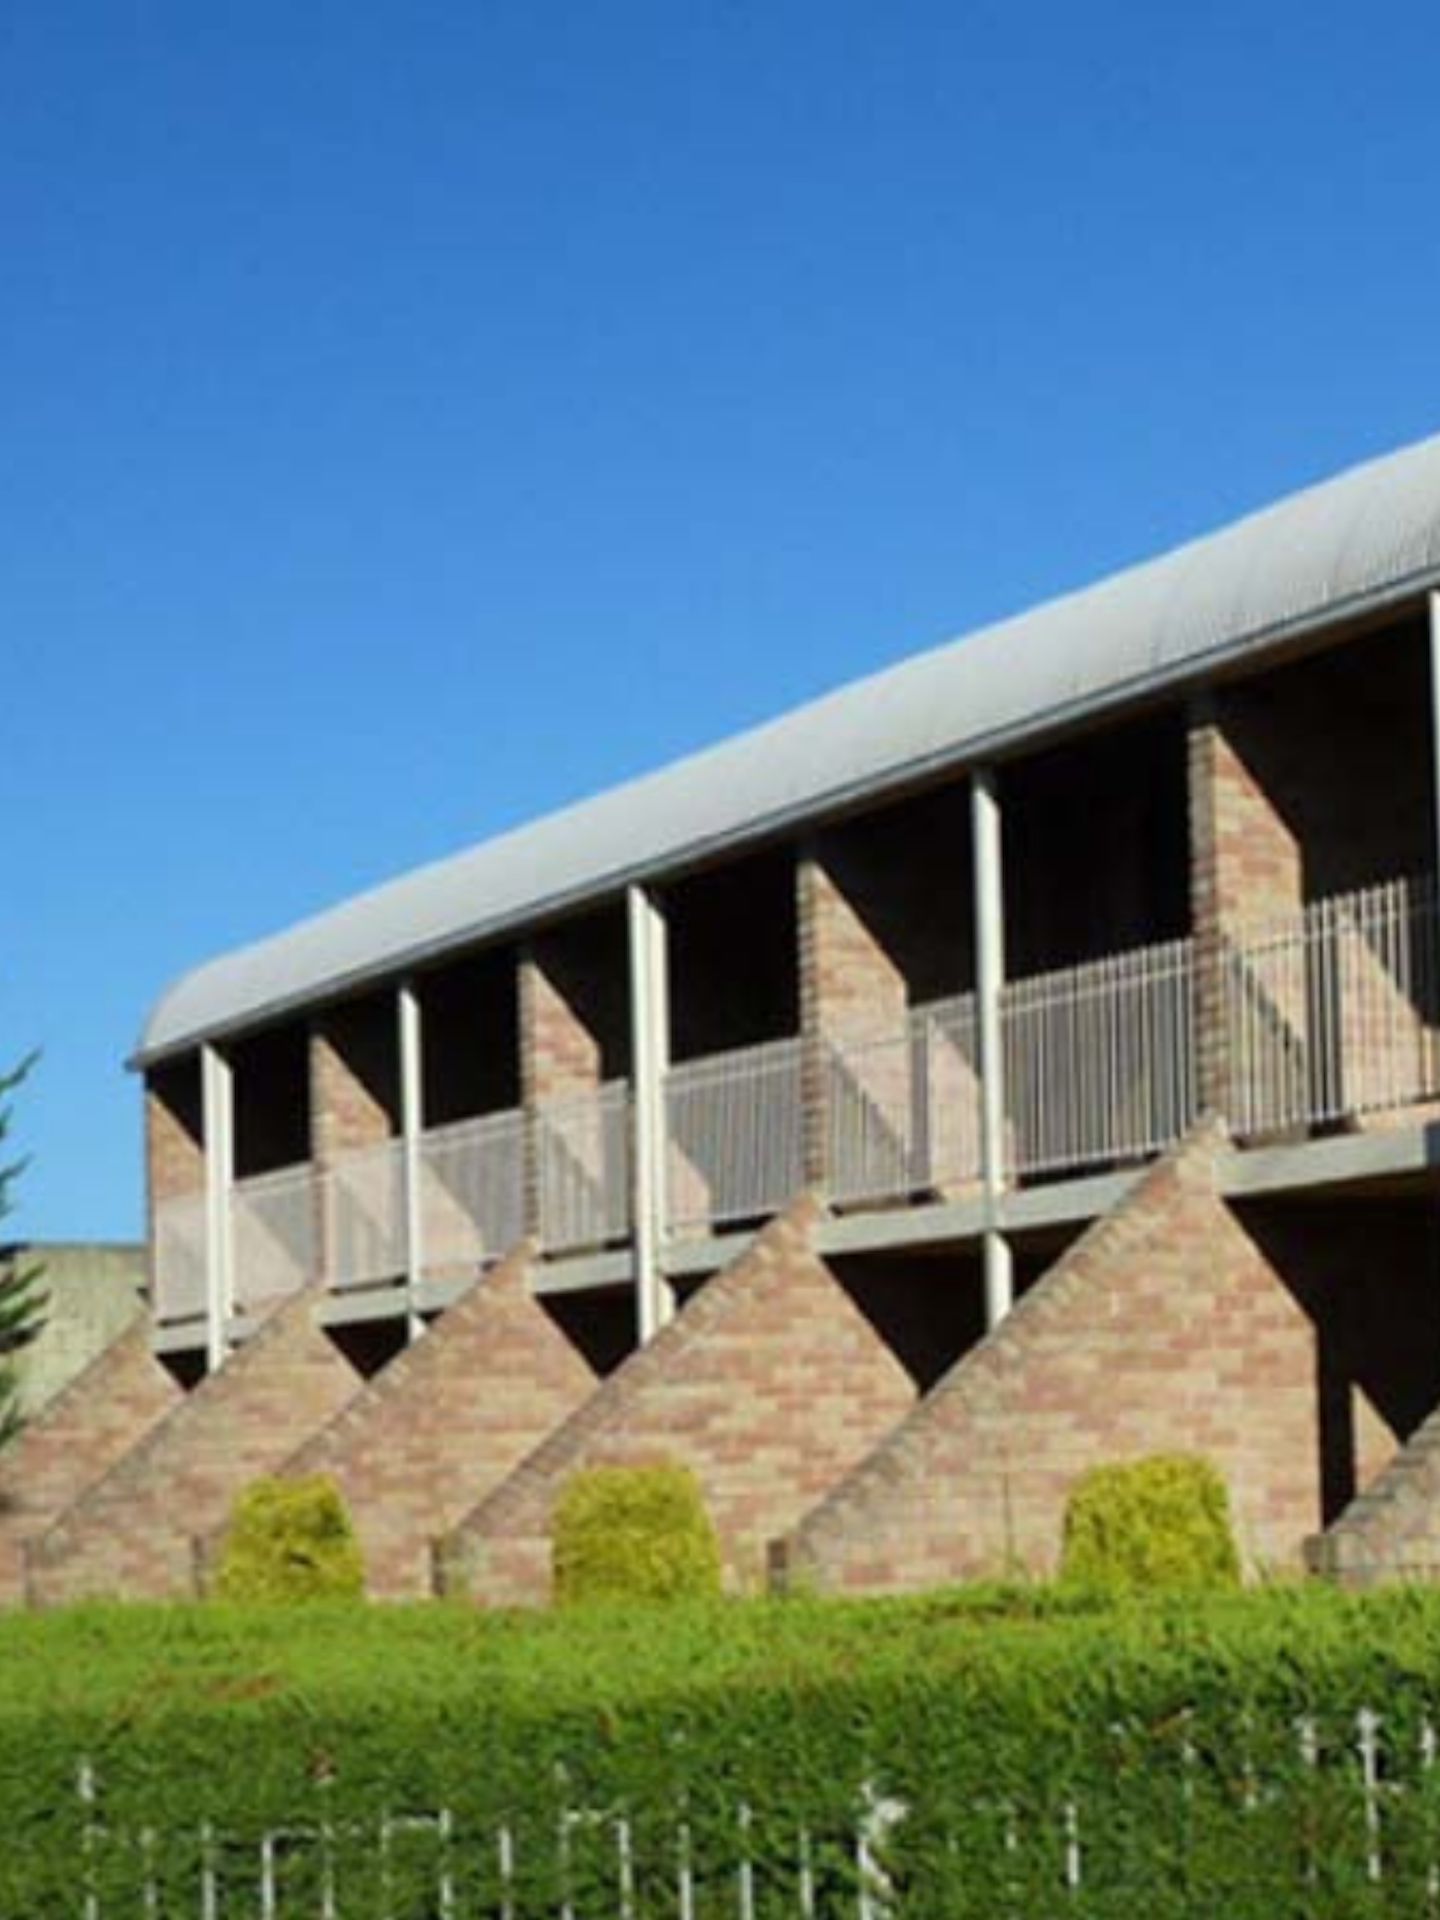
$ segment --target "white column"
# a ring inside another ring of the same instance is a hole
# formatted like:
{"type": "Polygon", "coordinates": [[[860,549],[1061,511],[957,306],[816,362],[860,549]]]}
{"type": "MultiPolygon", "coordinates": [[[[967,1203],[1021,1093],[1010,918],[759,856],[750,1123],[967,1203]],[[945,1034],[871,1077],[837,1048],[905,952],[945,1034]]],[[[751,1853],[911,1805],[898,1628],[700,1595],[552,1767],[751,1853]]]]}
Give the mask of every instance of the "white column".
{"type": "Polygon", "coordinates": [[[418,1304],[425,1262],[423,1227],[421,1148],[424,1123],[423,1098],[422,1017],[418,993],[410,981],[399,986],[397,1001],[399,1040],[404,1222],[408,1336],[413,1341],[425,1328],[418,1304]]]}
{"type": "Polygon", "coordinates": [[[667,927],[662,909],[648,890],[632,885],[627,892],[631,1009],[634,1178],[633,1182],[638,1331],[643,1345],[674,1315],[674,1296],[664,1277],[661,1258],[666,1228],[666,1136],[664,1086],[669,1063],[669,999],[667,927]]]}
{"type": "Polygon", "coordinates": [[[971,785],[971,809],[976,989],[980,1073],[981,1167],[986,1215],[983,1248],[987,1327],[993,1328],[1010,1310],[1013,1300],[1013,1266],[1009,1245],[998,1225],[999,1204],[1006,1182],[1004,1052],[1000,1001],[1005,981],[1004,904],[1000,805],[995,772],[989,768],[975,771],[971,785]]]}
{"type": "Polygon", "coordinates": [[[214,1371],[223,1365],[229,1350],[228,1327],[234,1305],[233,1187],[234,1183],[233,1102],[233,1075],[229,1059],[208,1043],[201,1049],[202,1115],[205,1160],[206,1252],[206,1349],[208,1370],[214,1371]]]}

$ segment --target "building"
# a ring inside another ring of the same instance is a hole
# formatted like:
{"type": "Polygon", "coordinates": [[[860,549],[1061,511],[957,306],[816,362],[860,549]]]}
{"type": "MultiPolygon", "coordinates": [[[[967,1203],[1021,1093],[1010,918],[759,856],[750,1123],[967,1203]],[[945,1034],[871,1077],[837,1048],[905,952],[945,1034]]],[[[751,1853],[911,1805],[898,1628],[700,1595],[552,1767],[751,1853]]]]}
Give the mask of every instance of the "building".
{"type": "Polygon", "coordinates": [[[96,1590],[170,1591],[194,1581],[236,1488],[252,1471],[324,1465],[347,1487],[381,1592],[425,1591],[435,1569],[492,1601],[543,1597],[549,1504],[563,1475],[586,1461],[682,1455],[698,1465],[738,1583],[799,1574],[822,1587],[880,1588],[1051,1561],[1066,1487],[1091,1460],[1178,1446],[1210,1453],[1224,1469],[1254,1564],[1318,1563],[1356,1579],[1440,1562],[1429,1416],[1440,1402],[1439,935],[1435,903],[1440,437],[1366,465],[1143,566],[919,657],[665,770],[387,885],[184,977],[159,999],[135,1055],[145,1088],[154,1327],[78,1387],[24,1444],[65,1468],[11,1530],[18,1580],[40,1601],[96,1590]]]}
{"type": "Polygon", "coordinates": [[[13,1358],[20,1403],[27,1417],[33,1417],[144,1313],[146,1301],[146,1250],[137,1243],[25,1242],[0,1248],[0,1259],[12,1258],[22,1267],[39,1268],[46,1302],[44,1324],[37,1339],[13,1358]]]}

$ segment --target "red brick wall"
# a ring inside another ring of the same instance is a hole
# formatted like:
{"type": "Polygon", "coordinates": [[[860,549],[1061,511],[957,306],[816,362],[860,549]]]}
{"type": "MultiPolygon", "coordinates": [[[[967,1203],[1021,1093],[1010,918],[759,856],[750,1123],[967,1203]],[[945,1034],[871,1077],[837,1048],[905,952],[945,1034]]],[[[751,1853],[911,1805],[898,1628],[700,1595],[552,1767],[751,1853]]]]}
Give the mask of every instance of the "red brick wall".
{"type": "Polygon", "coordinates": [[[204,1149],[197,1132],[192,1131],[189,1117],[178,1112],[166,1097],[164,1083],[157,1081],[146,1087],[145,1101],[146,1163],[148,1188],[152,1204],[203,1189],[205,1182],[204,1149]]]}
{"type": "Polygon", "coordinates": [[[273,1471],[355,1394],[360,1379],[316,1323],[314,1288],[281,1304],[248,1342],[155,1425],[41,1537],[28,1550],[30,1589],[38,1603],[51,1604],[91,1595],[159,1597],[194,1591],[194,1541],[224,1524],[236,1494],[255,1476],[273,1471]]]}
{"type": "MultiPolygon", "coordinates": [[[[800,1014],[804,1042],[803,1077],[805,1164],[807,1179],[823,1189],[830,1174],[827,1111],[827,1043],[840,1039],[903,1032],[907,998],[906,978],[863,911],[864,884],[858,874],[849,871],[836,844],[819,842],[806,853],[797,866],[800,1014]]],[[[887,1106],[903,1099],[903,1087],[894,1083],[907,1069],[903,1050],[872,1050],[856,1058],[881,1078],[871,1096],[887,1106]]]]}
{"type": "Polygon", "coordinates": [[[1214,1459],[1229,1484],[1242,1546],[1254,1564],[1293,1566],[1320,1510],[1315,1331],[1306,1311],[1213,1188],[1217,1133],[1206,1130],[1149,1171],[1115,1210],[1085,1233],[991,1336],[961,1360],[889,1439],[808,1515],[785,1546],[791,1573],[834,1589],[885,1590],[967,1579],[1017,1566],[1048,1572],[1057,1557],[1065,1499],[1076,1476],[1091,1464],[1157,1451],[1192,1450],[1214,1459]]]}
{"type": "Polygon", "coordinates": [[[149,1326],[144,1321],[124,1333],[86,1368],[23,1432],[19,1439],[0,1455],[0,1605],[19,1602],[24,1588],[22,1542],[42,1532],[181,1400],[181,1388],[151,1353],[149,1326]]]}
{"type": "Polygon", "coordinates": [[[522,1098],[529,1107],[555,1097],[589,1092],[599,1085],[602,1075],[600,1039],[567,994],[555,968],[547,965],[544,945],[524,956],[519,969],[521,1080],[522,1098]]]}
{"type": "Polygon", "coordinates": [[[571,1472],[598,1464],[688,1463],[697,1474],[722,1543],[728,1581],[737,1588],[759,1584],[766,1547],[901,1418],[915,1398],[909,1377],[812,1250],[808,1239],[817,1209],[804,1200],[769,1225],[738,1261],[694,1296],[648,1346],[638,1351],[455,1532],[446,1553],[451,1569],[476,1599],[489,1604],[542,1602],[550,1595],[550,1514],[559,1490],[571,1472]]]}
{"type": "Polygon", "coordinates": [[[358,1024],[357,1019],[342,1012],[317,1021],[311,1030],[310,1053],[312,1156],[322,1168],[340,1154],[381,1144],[392,1133],[391,1114],[376,1076],[364,1074],[356,1055],[370,1037],[358,1024]]]}
{"type": "MultiPolygon", "coordinates": [[[[1208,695],[1195,705],[1189,739],[1192,928],[1196,939],[1198,1072],[1202,1109],[1224,1114],[1230,1103],[1231,1074],[1223,989],[1224,943],[1251,928],[1265,928],[1296,912],[1304,902],[1302,856],[1298,839],[1271,796],[1261,746],[1233,716],[1224,717],[1214,698],[1208,695]]],[[[1282,1029],[1304,1022],[1304,1008],[1290,982],[1282,982],[1274,1011],[1282,1029]]]]}
{"type": "Polygon", "coordinates": [[[529,1291],[531,1250],[523,1247],[478,1281],[417,1343],[400,1353],[329,1424],[285,1463],[284,1472],[333,1475],[347,1501],[362,1544],[369,1593],[384,1598],[418,1597],[431,1591],[431,1543],[454,1526],[594,1390],[595,1374],[529,1291]]]}

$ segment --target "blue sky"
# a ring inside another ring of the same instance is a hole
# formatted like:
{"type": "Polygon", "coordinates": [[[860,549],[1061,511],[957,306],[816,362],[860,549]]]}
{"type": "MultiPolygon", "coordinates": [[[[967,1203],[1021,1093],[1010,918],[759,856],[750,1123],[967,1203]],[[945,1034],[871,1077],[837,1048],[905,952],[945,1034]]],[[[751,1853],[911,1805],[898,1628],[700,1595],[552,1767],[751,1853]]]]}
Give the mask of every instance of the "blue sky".
{"type": "Polygon", "coordinates": [[[19,1145],[34,1155],[10,1229],[36,1238],[133,1235],[142,1213],[137,1087],[121,1065],[149,1002],[174,972],[393,873],[675,755],[859,673],[1187,536],[1305,481],[1440,427],[1440,233],[1432,78],[1440,31],[1432,6],[1038,4],[743,0],[214,6],[0,0],[0,632],[7,698],[0,1060],[45,1049],[16,1113],[19,1145]]]}

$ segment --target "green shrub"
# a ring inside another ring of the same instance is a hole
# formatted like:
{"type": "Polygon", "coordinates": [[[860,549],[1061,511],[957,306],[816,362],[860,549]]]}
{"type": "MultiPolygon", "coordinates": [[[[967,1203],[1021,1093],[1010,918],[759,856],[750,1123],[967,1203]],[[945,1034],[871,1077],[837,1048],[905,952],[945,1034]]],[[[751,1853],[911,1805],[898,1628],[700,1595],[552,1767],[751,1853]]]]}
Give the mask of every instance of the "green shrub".
{"type": "Polygon", "coordinates": [[[720,1589],[719,1545],[692,1470],[675,1464],[650,1467],[602,1467],[573,1473],[559,1495],[553,1517],[553,1566],[555,1598],[562,1603],[620,1599],[673,1599],[716,1595],[720,1589]]]}
{"type": "Polygon", "coordinates": [[[364,1589],[362,1557],[348,1512],[334,1481],[325,1474],[293,1478],[259,1478],[243,1491],[235,1504],[213,1583],[214,1596],[231,1601],[289,1602],[360,1597],[364,1589]]]}
{"type": "Polygon", "coordinates": [[[1128,1462],[1097,1467],[1082,1476],[1071,1492],[1065,1516],[1061,1579],[1083,1585],[1132,1591],[1166,1588],[1217,1588],[1237,1585],[1241,1574],[1224,1480],[1210,1462],[1191,1455],[1157,1455],[1128,1462]]]}

